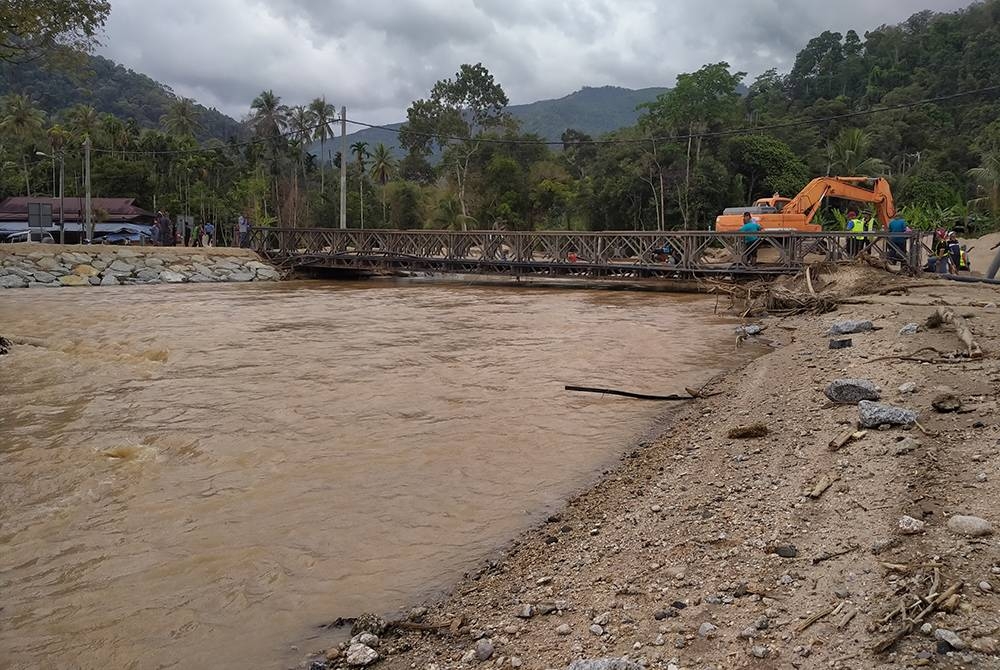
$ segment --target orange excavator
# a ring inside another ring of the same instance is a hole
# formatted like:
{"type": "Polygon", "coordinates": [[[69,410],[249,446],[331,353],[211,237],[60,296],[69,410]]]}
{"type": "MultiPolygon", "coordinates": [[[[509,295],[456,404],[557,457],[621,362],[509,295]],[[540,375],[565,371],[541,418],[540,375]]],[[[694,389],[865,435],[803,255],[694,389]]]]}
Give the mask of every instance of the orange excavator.
{"type": "Polygon", "coordinates": [[[758,199],[751,207],[727,208],[716,220],[715,230],[719,232],[736,232],[743,224],[743,214],[748,211],[765,231],[822,232],[822,227],[812,222],[824,200],[831,197],[856,202],[873,204],[876,216],[884,230],[896,212],[889,184],[884,178],[852,177],[819,177],[811,181],[793,198],[784,198],[776,194],[771,198],[758,199]]]}

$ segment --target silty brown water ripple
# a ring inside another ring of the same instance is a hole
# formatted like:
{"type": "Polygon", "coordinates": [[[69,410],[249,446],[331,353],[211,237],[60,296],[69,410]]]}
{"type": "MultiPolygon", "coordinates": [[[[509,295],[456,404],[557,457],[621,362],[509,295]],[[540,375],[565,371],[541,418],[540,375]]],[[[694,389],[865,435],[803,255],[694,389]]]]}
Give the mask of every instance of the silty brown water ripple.
{"type": "Polygon", "coordinates": [[[328,643],[315,626],[338,616],[402,608],[441,589],[582,486],[618,457],[664,408],[661,404],[565,393],[563,383],[620,387],[655,393],[681,391],[731,364],[731,323],[707,317],[706,301],[659,294],[404,285],[294,283],[275,285],[140,287],[107,290],[9,291],[0,294],[0,333],[24,342],[0,362],[0,667],[169,668],[283,667],[328,643]]]}

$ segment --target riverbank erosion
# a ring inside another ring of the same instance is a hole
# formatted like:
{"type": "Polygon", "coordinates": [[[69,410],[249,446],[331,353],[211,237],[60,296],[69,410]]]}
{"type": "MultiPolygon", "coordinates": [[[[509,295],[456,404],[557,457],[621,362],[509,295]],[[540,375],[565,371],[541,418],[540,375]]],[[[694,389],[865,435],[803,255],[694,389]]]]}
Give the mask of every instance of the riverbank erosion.
{"type": "Polygon", "coordinates": [[[83,246],[21,243],[0,246],[0,288],[45,288],[91,286],[114,286],[125,284],[193,283],[275,281],[280,279],[280,273],[251,250],[222,248],[83,246]]]}
{"type": "MultiPolygon", "coordinates": [[[[1000,382],[998,292],[993,288],[923,280],[897,295],[864,295],[830,313],[760,321],[775,349],[711,385],[712,397],[695,400],[677,412],[672,428],[660,439],[630,453],[592,489],[580,495],[477,572],[464,578],[444,600],[416,609],[406,621],[383,630],[380,620],[355,622],[354,639],[309,659],[312,667],[447,668],[501,667],[599,669],[815,668],[1000,667],[1000,562],[996,534],[1000,463],[997,389],[1000,382]],[[963,327],[985,353],[970,358],[963,327]]],[[[636,401],[596,397],[593,402],[624,403],[636,401]]]]}

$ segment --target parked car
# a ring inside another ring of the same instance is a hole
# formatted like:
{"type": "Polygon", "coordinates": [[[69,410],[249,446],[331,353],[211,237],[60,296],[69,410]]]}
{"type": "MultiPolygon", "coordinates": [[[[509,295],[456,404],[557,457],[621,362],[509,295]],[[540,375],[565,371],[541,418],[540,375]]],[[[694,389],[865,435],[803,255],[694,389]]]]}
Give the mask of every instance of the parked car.
{"type": "Polygon", "coordinates": [[[120,231],[105,235],[95,240],[96,243],[107,244],[125,245],[134,244],[151,244],[151,236],[144,232],[140,231],[120,230],[120,231]]]}
{"type": "Polygon", "coordinates": [[[19,243],[31,241],[46,243],[55,243],[53,236],[49,233],[44,231],[40,232],[37,230],[24,230],[10,233],[6,233],[6,237],[0,239],[0,241],[7,243],[19,243]]]}

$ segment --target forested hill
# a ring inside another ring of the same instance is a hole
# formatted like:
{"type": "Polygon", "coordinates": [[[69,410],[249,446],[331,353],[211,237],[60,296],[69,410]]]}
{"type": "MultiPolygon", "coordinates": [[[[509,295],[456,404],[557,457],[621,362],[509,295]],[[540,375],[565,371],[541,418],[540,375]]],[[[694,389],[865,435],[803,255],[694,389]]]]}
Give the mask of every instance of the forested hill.
{"type": "MultiPolygon", "coordinates": [[[[103,57],[89,55],[83,57],[83,67],[48,67],[43,60],[17,64],[0,61],[0,97],[13,93],[28,95],[38,107],[50,117],[79,103],[90,106],[100,113],[109,113],[123,120],[134,119],[141,128],[160,128],[160,120],[177,96],[165,85],[103,57]]],[[[237,134],[239,123],[217,110],[198,105],[200,128],[195,132],[198,140],[213,138],[224,140],[237,134]]]]}
{"type": "MultiPolygon", "coordinates": [[[[574,129],[591,136],[597,137],[635,124],[639,117],[638,105],[652,101],[670,89],[654,87],[635,90],[616,86],[587,87],[558,99],[543,100],[527,104],[508,106],[507,111],[520,122],[520,132],[538,135],[547,140],[558,142],[566,129],[574,129]]],[[[397,157],[403,155],[396,132],[403,124],[399,122],[385,126],[394,130],[368,129],[353,133],[348,136],[348,143],[365,142],[372,148],[380,143],[392,148],[397,157]]],[[[327,142],[326,150],[331,156],[337,149],[327,142]]],[[[312,152],[318,155],[319,147],[318,143],[312,147],[312,152]]]]}

